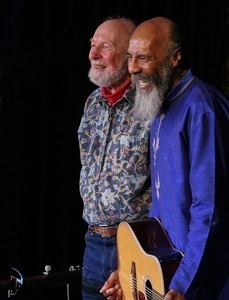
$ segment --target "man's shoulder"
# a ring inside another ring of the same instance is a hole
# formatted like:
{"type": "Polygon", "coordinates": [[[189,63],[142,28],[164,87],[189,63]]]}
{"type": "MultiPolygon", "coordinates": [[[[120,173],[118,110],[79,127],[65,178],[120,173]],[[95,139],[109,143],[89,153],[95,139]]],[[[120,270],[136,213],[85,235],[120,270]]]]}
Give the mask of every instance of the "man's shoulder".
{"type": "Polygon", "coordinates": [[[101,87],[99,87],[95,89],[90,93],[88,98],[94,98],[100,95],[102,95],[102,91],[101,87]]]}

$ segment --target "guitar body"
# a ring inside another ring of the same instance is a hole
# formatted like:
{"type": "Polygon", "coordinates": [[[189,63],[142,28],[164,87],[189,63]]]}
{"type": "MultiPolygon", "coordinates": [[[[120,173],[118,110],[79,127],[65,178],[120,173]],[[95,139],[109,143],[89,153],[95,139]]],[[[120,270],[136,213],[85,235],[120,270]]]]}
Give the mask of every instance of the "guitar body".
{"type": "Polygon", "coordinates": [[[169,283],[173,275],[179,264],[182,254],[173,247],[159,221],[155,218],[149,219],[145,222],[144,221],[131,224],[132,223],[122,222],[119,225],[117,235],[118,263],[118,269],[120,285],[123,291],[123,300],[132,300],[163,299],[169,283]]]}

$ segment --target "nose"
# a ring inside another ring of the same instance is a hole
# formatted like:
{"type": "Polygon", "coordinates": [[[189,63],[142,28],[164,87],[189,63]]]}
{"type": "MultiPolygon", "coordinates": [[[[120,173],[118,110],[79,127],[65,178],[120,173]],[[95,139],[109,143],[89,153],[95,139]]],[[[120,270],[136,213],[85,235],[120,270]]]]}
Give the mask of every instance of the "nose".
{"type": "Polygon", "coordinates": [[[96,59],[101,58],[101,53],[98,47],[92,47],[89,52],[89,57],[90,61],[92,59],[96,59]]]}
{"type": "Polygon", "coordinates": [[[128,69],[130,74],[142,73],[141,72],[142,70],[140,65],[138,64],[136,60],[130,59],[128,61],[128,69]]]}

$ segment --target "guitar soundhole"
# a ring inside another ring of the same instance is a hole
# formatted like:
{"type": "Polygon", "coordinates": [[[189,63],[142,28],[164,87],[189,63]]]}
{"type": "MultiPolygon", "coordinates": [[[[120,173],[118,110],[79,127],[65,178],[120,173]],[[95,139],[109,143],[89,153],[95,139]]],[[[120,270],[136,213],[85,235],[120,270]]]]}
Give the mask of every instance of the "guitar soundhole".
{"type": "Polygon", "coordinates": [[[140,291],[138,293],[138,299],[141,300],[153,300],[154,298],[153,299],[152,287],[151,283],[148,279],[145,283],[145,295],[140,291]],[[146,297],[144,296],[146,295],[146,297]]]}
{"type": "Polygon", "coordinates": [[[151,283],[148,279],[145,284],[146,289],[145,287],[146,299],[149,300],[153,300],[152,287],[151,283]]]}

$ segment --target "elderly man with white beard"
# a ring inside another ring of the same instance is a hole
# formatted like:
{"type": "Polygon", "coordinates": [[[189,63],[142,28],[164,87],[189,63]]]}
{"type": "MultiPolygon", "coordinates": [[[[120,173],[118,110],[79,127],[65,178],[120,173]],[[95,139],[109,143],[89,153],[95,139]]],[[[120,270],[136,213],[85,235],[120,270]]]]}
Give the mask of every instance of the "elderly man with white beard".
{"type": "MultiPolygon", "coordinates": [[[[168,18],[162,17],[156,17],[141,23],[134,31],[131,36],[127,55],[129,71],[132,75],[132,81],[137,88],[134,112],[142,121],[151,121],[150,143],[152,202],[149,217],[155,217],[160,220],[175,248],[184,254],[171,280],[163,300],[229,300],[229,236],[227,231],[229,220],[229,144],[228,140],[229,124],[229,99],[214,87],[195,76],[188,63],[184,42],[184,38],[178,25],[168,18]]],[[[103,290],[107,289],[112,280],[118,281],[118,274],[116,271],[105,285],[103,290]]],[[[123,298],[109,294],[109,300],[123,298]]]]}

